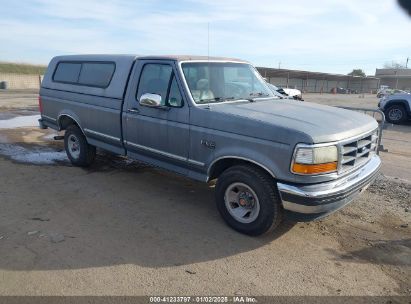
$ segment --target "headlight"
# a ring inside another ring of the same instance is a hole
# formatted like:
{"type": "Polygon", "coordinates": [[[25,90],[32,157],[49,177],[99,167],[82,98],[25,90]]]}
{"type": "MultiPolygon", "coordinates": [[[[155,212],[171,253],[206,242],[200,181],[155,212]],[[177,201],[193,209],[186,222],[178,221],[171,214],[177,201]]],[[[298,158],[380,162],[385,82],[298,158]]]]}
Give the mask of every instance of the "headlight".
{"type": "Polygon", "coordinates": [[[330,146],[312,147],[305,145],[298,145],[295,149],[293,161],[291,167],[291,171],[296,174],[307,175],[323,174],[327,173],[336,172],[338,165],[338,151],[337,146],[334,145],[330,146]]]}

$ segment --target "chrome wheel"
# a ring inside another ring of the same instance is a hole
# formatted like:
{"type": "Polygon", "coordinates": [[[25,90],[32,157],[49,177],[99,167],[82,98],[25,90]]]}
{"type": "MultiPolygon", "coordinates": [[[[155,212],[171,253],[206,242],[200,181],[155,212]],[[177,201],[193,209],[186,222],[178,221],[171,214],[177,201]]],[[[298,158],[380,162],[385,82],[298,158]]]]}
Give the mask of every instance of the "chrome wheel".
{"type": "Polygon", "coordinates": [[[74,134],[70,134],[68,138],[67,145],[68,143],[68,150],[70,154],[73,158],[78,159],[80,155],[80,144],[78,139],[74,134]]]}
{"type": "Polygon", "coordinates": [[[260,210],[260,206],[258,198],[255,192],[247,185],[243,183],[233,183],[227,187],[224,197],[225,205],[228,211],[233,218],[237,221],[243,223],[250,223],[256,220],[259,214],[260,210]]]}
{"type": "Polygon", "coordinates": [[[388,116],[391,121],[398,121],[402,119],[403,113],[401,110],[402,109],[394,108],[389,111],[388,116]]]}

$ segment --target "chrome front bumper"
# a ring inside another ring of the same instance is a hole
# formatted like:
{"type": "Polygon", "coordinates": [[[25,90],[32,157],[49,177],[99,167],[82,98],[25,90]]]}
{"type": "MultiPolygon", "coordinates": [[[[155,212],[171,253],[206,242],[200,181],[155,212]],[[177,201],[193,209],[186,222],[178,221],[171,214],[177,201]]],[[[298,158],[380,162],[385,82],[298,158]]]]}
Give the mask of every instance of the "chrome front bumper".
{"type": "Polygon", "coordinates": [[[349,203],[371,184],[377,176],[381,164],[381,160],[376,154],[362,167],[347,176],[337,180],[323,183],[306,185],[302,184],[295,185],[282,183],[277,183],[284,209],[288,212],[290,216],[299,220],[310,220],[320,218],[329,214],[341,208],[349,203]]]}

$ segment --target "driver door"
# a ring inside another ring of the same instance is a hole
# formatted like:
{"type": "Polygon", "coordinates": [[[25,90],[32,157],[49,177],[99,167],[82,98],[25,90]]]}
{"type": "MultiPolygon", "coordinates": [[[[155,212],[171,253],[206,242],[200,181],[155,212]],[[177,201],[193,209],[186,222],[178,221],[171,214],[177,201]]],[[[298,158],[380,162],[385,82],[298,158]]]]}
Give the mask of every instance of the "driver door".
{"type": "Polygon", "coordinates": [[[125,133],[125,144],[130,157],[158,165],[183,174],[187,174],[189,138],[189,106],[184,102],[178,77],[176,77],[174,62],[162,60],[139,60],[136,64],[130,90],[128,90],[123,117],[123,121],[125,133]],[[147,93],[161,95],[161,107],[144,106],[139,102],[142,96],[147,93]]]}

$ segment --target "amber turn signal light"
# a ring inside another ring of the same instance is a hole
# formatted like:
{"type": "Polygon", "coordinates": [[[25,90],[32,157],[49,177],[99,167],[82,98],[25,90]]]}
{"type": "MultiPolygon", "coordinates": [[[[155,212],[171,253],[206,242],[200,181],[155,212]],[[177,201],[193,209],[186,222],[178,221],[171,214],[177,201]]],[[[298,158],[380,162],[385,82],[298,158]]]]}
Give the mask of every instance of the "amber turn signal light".
{"type": "Polygon", "coordinates": [[[316,164],[302,164],[294,163],[292,169],[294,173],[303,174],[315,174],[328,173],[332,172],[337,171],[337,162],[328,162],[330,163],[316,164]]]}

